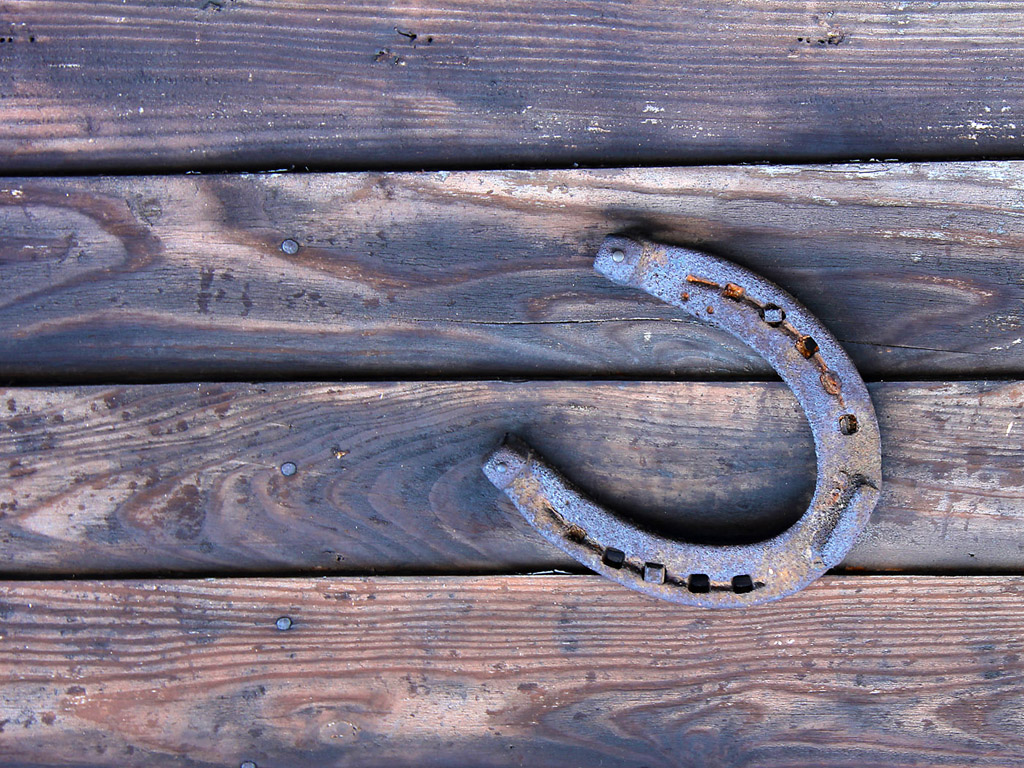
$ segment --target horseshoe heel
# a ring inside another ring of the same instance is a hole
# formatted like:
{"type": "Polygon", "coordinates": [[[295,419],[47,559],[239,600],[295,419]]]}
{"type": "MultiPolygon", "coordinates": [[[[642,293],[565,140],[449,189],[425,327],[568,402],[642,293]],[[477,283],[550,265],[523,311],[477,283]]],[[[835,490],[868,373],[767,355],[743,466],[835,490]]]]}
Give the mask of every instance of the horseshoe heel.
{"type": "Polygon", "coordinates": [[[750,545],[701,545],[661,537],[588,499],[527,446],[511,437],[487,458],[482,470],[544,537],[589,568],[628,587],[673,602],[710,607],[738,607],[762,603],[794,593],[839,563],[855,543],[878,499],[881,485],[880,439],[873,407],[865,384],[835,338],[803,306],[776,285],[727,260],[684,248],[613,236],[604,240],[593,267],[613,282],[637,288],[739,338],[765,358],[793,391],[809,421],[817,457],[817,481],[809,507],[795,524],[777,536],[750,545]]]}

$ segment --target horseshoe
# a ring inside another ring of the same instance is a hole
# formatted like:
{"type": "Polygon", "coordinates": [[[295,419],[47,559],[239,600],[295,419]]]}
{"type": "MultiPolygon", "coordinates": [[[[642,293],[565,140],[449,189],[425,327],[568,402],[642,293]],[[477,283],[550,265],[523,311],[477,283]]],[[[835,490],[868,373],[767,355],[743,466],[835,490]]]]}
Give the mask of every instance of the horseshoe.
{"type": "Polygon", "coordinates": [[[795,525],[771,538],[748,545],[701,545],[662,537],[591,501],[527,446],[511,436],[484,461],[483,472],[544,537],[590,569],[637,591],[678,603],[717,608],[749,606],[784,597],[803,588],[845,558],[877,503],[881,485],[881,458],[879,432],[873,406],[864,382],[834,336],[788,293],[758,275],[724,259],[694,250],[612,235],[603,242],[593,267],[612,282],[644,291],[745,342],[768,361],[794,393],[809,422],[817,455],[817,479],[810,505],[795,525]]]}

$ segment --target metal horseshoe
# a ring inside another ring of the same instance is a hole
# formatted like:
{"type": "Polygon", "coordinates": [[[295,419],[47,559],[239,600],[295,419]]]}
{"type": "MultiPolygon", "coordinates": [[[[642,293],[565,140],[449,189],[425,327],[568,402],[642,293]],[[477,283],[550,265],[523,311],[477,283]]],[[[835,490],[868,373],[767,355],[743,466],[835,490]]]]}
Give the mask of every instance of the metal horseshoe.
{"type": "Polygon", "coordinates": [[[793,391],[809,421],[817,457],[817,483],[808,508],[796,523],[777,536],[749,545],[700,545],[661,537],[588,499],[531,449],[511,437],[487,458],[482,471],[544,537],[592,570],[637,591],[679,603],[716,608],[750,606],[794,594],[840,562],[854,544],[878,500],[881,484],[880,436],[870,396],[858,372],[837,341],[816,318],[780,287],[729,261],[698,251],[612,235],[603,242],[593,267],[614,283],[638,288],[742,340],[765,358],[793,391]]]}

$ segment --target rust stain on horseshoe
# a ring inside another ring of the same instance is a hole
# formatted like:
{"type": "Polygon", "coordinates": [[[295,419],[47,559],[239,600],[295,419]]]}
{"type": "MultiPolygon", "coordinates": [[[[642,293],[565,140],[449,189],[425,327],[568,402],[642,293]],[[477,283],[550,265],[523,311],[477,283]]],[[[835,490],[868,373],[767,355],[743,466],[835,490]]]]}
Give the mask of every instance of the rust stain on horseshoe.
{"type": "Polygon", "coordinates": [[[878,500],[882,482],[879,432],[873,406],[861,377],[833,335],[788,293],[752,272],[726,260],[694,250],[612,235],[603,242],[594,264],[596,270],[615,283],[640,289],[742,340],[764,357],[793,391],[810,424],[817,457],[817,482],[808,509],[794,525],[777,536],[749,545],[711,546],[665,538],[590,500],[526,445],[511,436],[487,458],[482,471],[544,537],[594,571],[640,592],[679,603],[711,607],[742,607],[770,601],[796,592],[839,563],[856,542],[878,500]]]}

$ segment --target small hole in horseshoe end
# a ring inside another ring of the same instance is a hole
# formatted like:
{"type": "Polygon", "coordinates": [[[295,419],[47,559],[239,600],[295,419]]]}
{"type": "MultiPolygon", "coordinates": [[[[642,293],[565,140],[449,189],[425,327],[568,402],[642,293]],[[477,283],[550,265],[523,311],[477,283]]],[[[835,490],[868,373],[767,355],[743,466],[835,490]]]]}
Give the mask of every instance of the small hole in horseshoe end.
{"type": "Polygon", "coordinates": [[[688,579],[687,586],[690,592],[695,593],[706,593],[710,592],[710,578],[705,574],[691,574],[688,579]]]}
{"type": "Polygon", "coordinates": [[[608,566],[617,569],[622,567],[625,561],[625,555],[623,551],[610,547],[605,549],[603,557],[603,563],[608,566]]]}

